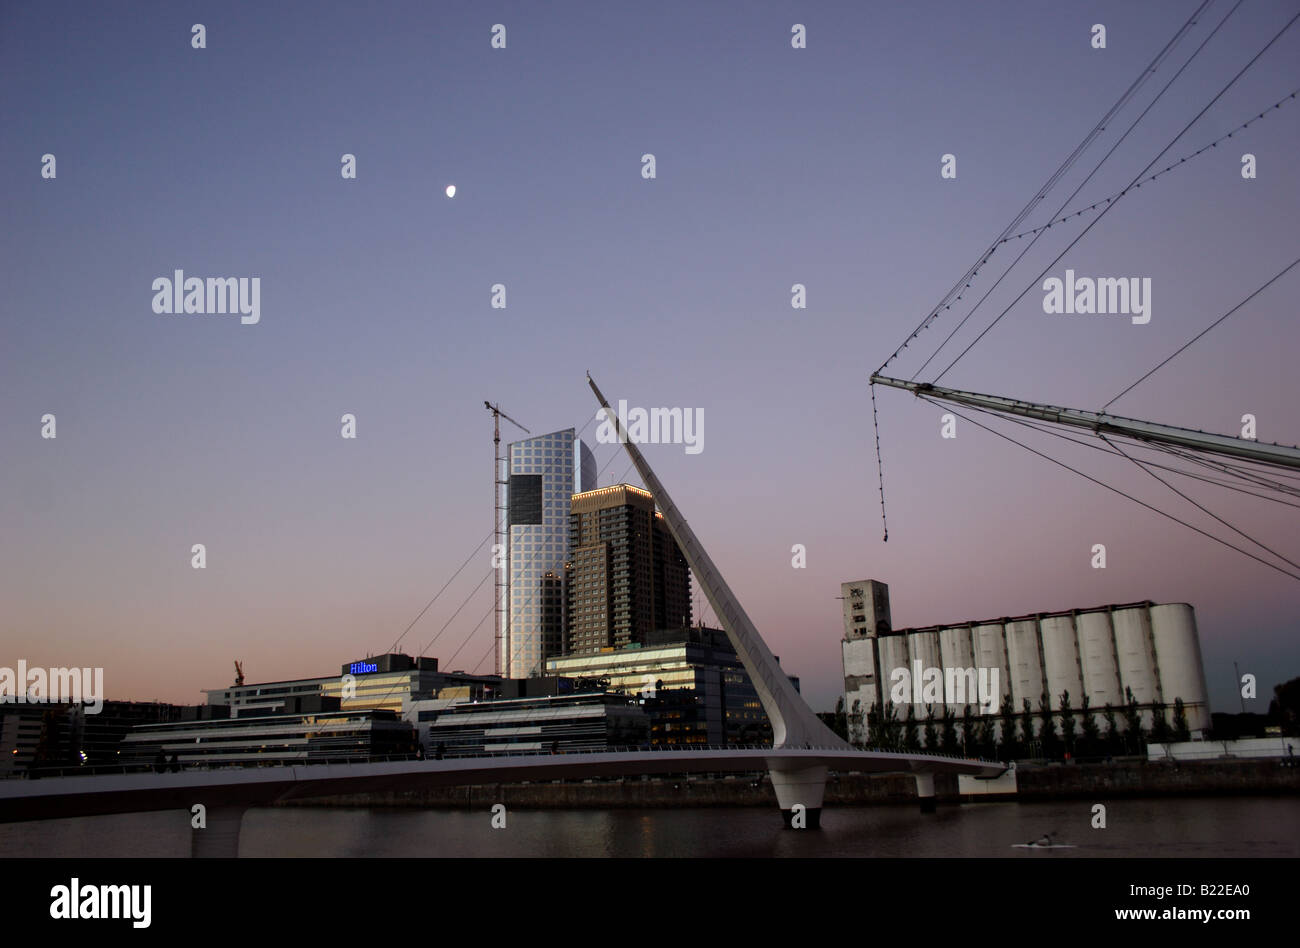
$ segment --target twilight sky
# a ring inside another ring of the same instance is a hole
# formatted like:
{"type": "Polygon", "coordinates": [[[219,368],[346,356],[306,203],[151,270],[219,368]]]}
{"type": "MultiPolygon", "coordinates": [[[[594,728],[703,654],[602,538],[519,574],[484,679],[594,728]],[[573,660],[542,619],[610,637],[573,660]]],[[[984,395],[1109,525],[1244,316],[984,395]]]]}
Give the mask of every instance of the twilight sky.
{"type": "MultiPolygon", "coordinates": [[[[644,451],[768,642],[818,710],[830,709],[841,686],[839,583],[869,577],[890,583],[895,628],[1151,599],[1195,605],[1214,710],[1238,710],[1231,663],[1260,676],[1262,712],[1274,684],[1300,673],[1299,584],[968,424],[942,440],[938,410],[896,390],[877,390],[890,539],[882,544],[868,378],[1029,199],[1198,6],[1195,1],[954,3],[11,3],[0,6],[4,286],[0,338],[0,664],[103,666],[108,698],[193,702],[230,681],[238,658],[251,682],[334,673],[343,662],[386,650],[491,529],[491,399],[536,433],[583,425],[606,484],[630,467],[616,446],[596,444],[588,369],[611,400],[703,411],[704,451],[649,444],[644,451]],[[194,277],[260,277],[260,319],[154,314],[152,282],[179,269],[194,277]],[[791,24],[807,25],[807,49],[791,48],[791,24]],[[340,438],[342,414],[356,414],[357,439],[340,438]],[[1107,545],[1107,569],[1090,567],[1092,544],[1107,545]],[[192,544],[206,544],[207,569],[191,569],[192,544]],[[791,308],[792,284],[807,286],[807,309],[791,308]],[[57,415],[57,439],[40,437],[44,413],[57,415]],[[956,155],[957,178],[940,178],[943,154],[956,155]],[[1092,24],[1107,26],[1106,49],[1090,46],[1092,24]],[[792,545],[806,545],[807,568],[791,568],[792,545]],[[206,49],[191,48],[193,23],[206,25],[206,49]],[[494,23],[506,25],[506,49],[490,47],[494,23]],[[489,305],[495,283],[507,286],[506,309],[489,305]],[[356,155],[355,181],[339,174],[345,153],[356,155]],[[41,177],[44,154],[55,155],[57,178],[41,177]],[[644,153],[655,155],[656,178],[641,177],[644,153]]],[[[951,386],[1094,410],[1295,259],[1300,240],[1300,100],[1292,99],[1233,138],[1124,198],[1050,273],[1152,279],[1152,318],[1044,314],[1037,285],[942,381],[951,386]],[[1242,153],[1256,155],[1258,178],[1241,178],[1242,153]]],[[[1296,269],[1112,408],[1122,414],[1237,435],[1244,412],[1257,415],[1260,440],[1300,442],[1296,269]]],[[[1253,0],[1234,14],[1070,207],[1120,191],[1296,12],[1295,3],[1253,0]]],[[[1300,87],[1300,24],[1288,31],[1156,165],[1193,153],[1300,87]]],[[[1231,7],[1220,0],[1028,224],[1043,223],[1231,7]]],[[[1195,523],[1230,534],[1125,462],[1029,433],[1029,443],[1195,523]]],[[[1086,226],[1089,216],[1051,230],[926,372],[930,380],[1086,226]]],[[[427,651],[448,667],[492,671],[489,580],[427,651]]],[[[1191,492],[1226,519],[1295,558],[1296,510],[1206,487],[1191,492]]],[[[486,547],[398,646],[423,651],[490,568],[486,547]]],[[[889,368],[908,378],[965,313],[954,308],[889,368]]],[[[983,271],[971,291],[987,291],[999,269],[983,271]]]]}

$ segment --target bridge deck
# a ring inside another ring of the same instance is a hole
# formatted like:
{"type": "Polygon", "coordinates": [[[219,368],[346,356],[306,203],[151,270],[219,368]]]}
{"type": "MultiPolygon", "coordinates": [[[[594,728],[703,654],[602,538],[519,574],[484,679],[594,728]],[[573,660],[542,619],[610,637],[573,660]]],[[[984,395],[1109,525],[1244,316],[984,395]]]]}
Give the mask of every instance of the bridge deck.
{"type": "Polygon", "coordinates": [[[754,772],[792,764],[822,765],[839,772],[924,774],[953,773],[992,778],[1006,770],[1001,763],[966,758],[822,748],[733,748],[634,750],[560,754],[494,755],[427,760],[275,767],[186,770],[175,773],[145,773],[50,777],[34,780],[0,780],[0,822],[6,822],[188,808],[199,802],[207,806],[266,806],[282,800],[341,794],[413,790],[422,788],[667,773],[754,772]]]}

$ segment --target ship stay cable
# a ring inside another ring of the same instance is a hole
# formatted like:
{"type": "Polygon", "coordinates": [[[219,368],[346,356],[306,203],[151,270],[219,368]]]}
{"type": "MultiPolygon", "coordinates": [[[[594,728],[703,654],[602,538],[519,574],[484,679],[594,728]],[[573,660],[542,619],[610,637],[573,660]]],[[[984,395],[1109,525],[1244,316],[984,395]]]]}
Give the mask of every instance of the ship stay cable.
{"type": "Polygon", "coordinates": [[[1174,36],[1078,145],[1025,206],[994,240],[930,313],[876,371],[883,372],[918,335],[944,310],[948,309],[955,300],[961,298],[960,290],[969,287],[970,282],[1000,244],[1020,226],[1099,135],[1113,118],[1143,86],[1151,75],[1197,22],[1198,17],[1214,0],[1204,0],[1174,36]]]}
{"type": "MultiPolygon", "coordinates": [[[[1119,201],[1114,201],[1106,207],[1059,253],[965,349],[932,381],[937,383],[1002,320],[1013,307],[1031,290],[1038,286],[1044,276],[1058,264],[1062,258],[1118,205],[1119,201]]],[[[1195,124],[1300,18],[1298,12],[1234,76],[1132,180],[1121,193],[1121,197],[1133,189],[1150,170],[1195,124]]]]}

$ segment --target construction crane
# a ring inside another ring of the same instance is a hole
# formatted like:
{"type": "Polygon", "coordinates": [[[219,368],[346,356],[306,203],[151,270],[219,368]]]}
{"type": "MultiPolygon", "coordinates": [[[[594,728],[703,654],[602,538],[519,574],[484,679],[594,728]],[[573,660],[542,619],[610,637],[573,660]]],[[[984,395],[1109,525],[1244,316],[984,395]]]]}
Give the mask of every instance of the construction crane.
{"type": "MultiPolygon", "coordinates": [[[[494,416],[494,536],[493,556],[494,562],[505,555],[505,549],[502,543],[502,523],[506,510],[502,497],[502,488],[508,484],[508,470],[503,477],[500,443],[500,420],[503,418],[527,434],[531,432],[500,409],[499,405],[493,405],[485,400],[485,406],[494,416]]],[[[503,610],[503,605],[510,599],[509,563],[501,559],[502,566],[497,569],[495,584],[496,602],[496,652],[495,670],[497,675],[503,675],[503,650],[509,644],[509,610],[503,610]]]]}

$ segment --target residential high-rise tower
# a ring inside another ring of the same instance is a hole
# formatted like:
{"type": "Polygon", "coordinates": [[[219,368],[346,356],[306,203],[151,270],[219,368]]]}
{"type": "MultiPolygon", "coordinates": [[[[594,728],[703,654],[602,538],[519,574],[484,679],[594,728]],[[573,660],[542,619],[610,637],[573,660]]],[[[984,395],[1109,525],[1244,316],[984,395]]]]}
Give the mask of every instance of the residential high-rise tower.
{"type": "Polygon", "coordinates": [[[651,494],[634,486],[623,484],[579,493],[572,496],[569,541],[571,556],[566,572],[567,621],[564,655],[582,654],[643,643],[654,630],[688,627],[691,620],[690,583],[687,563],[657,510],[651,494]]]}

